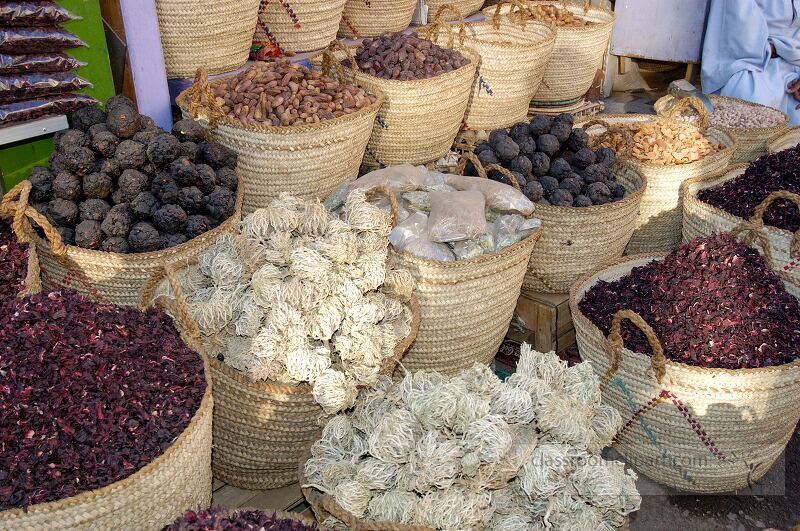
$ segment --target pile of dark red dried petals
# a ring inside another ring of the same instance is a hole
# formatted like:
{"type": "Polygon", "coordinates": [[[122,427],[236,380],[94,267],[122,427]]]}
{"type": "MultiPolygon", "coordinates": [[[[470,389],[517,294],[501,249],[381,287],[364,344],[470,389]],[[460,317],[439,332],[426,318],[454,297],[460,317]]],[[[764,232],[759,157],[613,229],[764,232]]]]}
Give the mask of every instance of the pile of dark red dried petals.
{"type": "Polygon", "coordinates": [[[276,517],[274,513],[267,513],[256,510],[239,510],[232,514],[227,509],[213,508],[208,510],[199,512],[189,511],[179,518],[172,524],[166,527],[161,531],[313,531],[319,529],[315,526],[309,526],[297,520],[280,518],[276,517]]]}
{"type": "MultiPolygon", "coordinates": [[[[796,147],[772,154],[763,156],[752,163],[742,175],[718,186],[701,191],[697,197],[702,201],[741,218],[748,219],[752,216],[756,207],[771,193],[777,191],[788,191],[800,195],[800,144],[796,147]]],[[[766,224],[793,232],[800,230],[800,210],[790,201],[778,199],[765,211],[764,220],[766,224]]]]}
{"type": "Polygon", "coordinates": [[[161,455],[185,429],[199,407],[206,385],[201,358],[183,343],[170,317],[162,313],[97,304],[72,291],[65,290],[22,298],[6,297],[0,315],[0,511],[61,499],[105,486],[129,476],[161,455]]]}
{"type": "Polygon", "coordinates": [[[7,222],[0,220],[0,285],[3,297],[13,297],[25,287],[24,283],[26,275],[28,254],[27,245],[23,245],[19,244],[10,226],[7,222]]]}
{"type": "MultiPolygon", "coordinates": [[[[626,276],[612,282],[600,281],[589,290],[579,304],[580,311],[606,334],[610,331],[611,320],[615,312],[622,309],[630,309],[640,314],[651,326],[660,340],[669,359],[695,366],[736,369],[781,365],[800,358],[800,305],[794,297],[786,292],[782,281],[767,265],[757,251],[744,245],[726,233],[708,238],[699,238],[680,246],[663,260],[635,268],[626,276]]],[[[629,350],[649,354],[653,353],[644,335],[625,321],[622,329],[625,345],[629,350]]]]}

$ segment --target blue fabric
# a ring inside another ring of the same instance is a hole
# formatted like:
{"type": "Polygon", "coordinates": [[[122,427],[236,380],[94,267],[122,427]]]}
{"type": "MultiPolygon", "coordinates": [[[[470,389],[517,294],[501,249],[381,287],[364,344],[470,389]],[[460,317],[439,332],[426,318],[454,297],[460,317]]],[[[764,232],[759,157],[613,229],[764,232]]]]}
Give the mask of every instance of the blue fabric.
{"type": "Polygon", "coordinates": [[[789,84],[800,77],[800,0],[711,0],[703,51],[701,76],[703,91],[747,100],[777,108],[788,114],[792,125],[800,125],[800,110],[794,109],[799,102],[786,91],[789,84]],[[779,58],[770,58],[770,42],[775,46],[779,58]]]}

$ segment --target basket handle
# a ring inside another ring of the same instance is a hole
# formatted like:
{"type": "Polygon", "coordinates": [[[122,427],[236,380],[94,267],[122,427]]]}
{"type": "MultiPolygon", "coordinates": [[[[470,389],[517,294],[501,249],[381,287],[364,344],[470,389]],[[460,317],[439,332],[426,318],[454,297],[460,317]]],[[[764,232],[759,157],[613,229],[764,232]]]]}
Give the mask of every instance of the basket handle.
{"type": "Polygon", "coordinates": [[[33,243],[34,231],[31,224],[31,220],[37,223],[42,229],[54,255],[61,258],[67,254],[67,247],[64,243],[59,232],[53,226],[46,217],[29,204],[29,197],[32,187],[30,181],[25,180],[15,186],[5,194],[0,202],[0,217],[13,217],[12,228],[18,240],[22,243],[33,243]]]}
{"type": "Polygon", "coordinates": [[[478,173],[478,176],[485,179],[488,179],[488,172],[497,171],[507,177],[511,183],[512,187],[521,192],[521,188],[518,181],[511,171],[498,164],[491,164],[484,167],[476,155],[473,152],[469,151],[463,153],[455,170],[462,176],[466,168],[466,164],[468,160],[473,163],[478,173]]]}
{"type": "Polygon", "coordinates": [[[615,133],[621,134],[625,142],[622,153],[617,154],[617,162],[619,166],[625,161],[631,158],[634,144],[634,140],[631,131],[623,127],[614,126],[603,120],[599,119],[593,119],[582,124],[582,128],[587,131],[593,126],[597,125],[606,128],[605,132],[601,134],[601,137],[615,133]]]}
{"type": "Polygon", "coordinates": [[[332,68],[336,70],[336,73],[341,83],[346,83],[345,69],[341,59],[340,61],[335,54],[337,50],[341,51],[345,54],[346,58],[350,63],[351,83],[355,85],[355,80],[356,72],[358,67],[355,56],[351,49],[338,40],[333,40],[322,53],[322,57],[321,70],[323,74],[329,76],[332,68]]]}
{"type": "MultiPolygon", "coordinates": [[[[743,240],[747,245],[752,246],[757,240],[762,249],[764,257],[768,264],[773,270],[778,271],[773,262],[770,243],[768,238],[764,231],[764,224],[763,217],[767,209],[775,200],[784,199],[793,202],[800,210],[800,195],[786,191],[777,191],[771,193],[758,205],[749,221],[742,222],[731,230],[731,234],[737,237],[741,235],[743,240]]],[[[800,255],[800,229],[793,234],[790,246],[790,256],[794,258],[800,255]]]]}
{"type": "Polygon", "coordinates": [[[611,328],[606,344],[606,350],[612,363],[602,380],[606,380],[614,375],[619,368],[621,357],[621,352],[624,347],[624,343],[621,334],[621,325],[623,320],[627,319],[644,333],[653,351],[651,359],[651,365],[656,377],[656,381],[660,384],[666,372],[666,359],[664,355],[663,348],[655,333],[649,324],[637,313],[631,310],[619,310],[613,316],[611,328]]]}
{"type": "Polygon", "coordinates": [[[427,40],[437,43],[439,37],[440,29],[446,29],[448,33],[448,47],[453,49],[454,43],[454,32],[451,24],[442,18],[444,13],[448,12],[456,16],[459,28],[458,33],[459,41],[459,45],[463,45],[466,36],[466,29],[464,17],[458,9],[452,4],[447,3],[441,6],[437,11],[433,19],[425,29],[420,32],[427,40]]]}
{"type": "Polygon", "coordinates": [[[670,107],[664,114],[665,118],[675,119],[680,112],[689,109],[693,109],[700,115],[700,128],[704,130],[708,127],[709,115],[708,111],[702,101],[698,98],[694,96],[688,96],[690,97],[681,98],[670,107]]]}
{"type": "Polygon", "coordinates": [[[221,107],[216,101],[216,97],[211,89],[207,70],[204,68],[199,68],[196,72],[193,84],[191,88],[191,102],[189,108],[190,115],[193,119],[197,119],[204,110],[208,112],[209,127],[213,127],[219,119],[225,115],[221,107]],[[205,104],[203,104],[203,97],[205,97],[205,104]]]}
{"type": "Polygon", "coordinates": [[[399,209],[399,205],[393,192],[386,186],[376,186],[366,191],[366,195],[367,199],[377,198],[378,197],[383,196],[389,201],[392,218],[392,228],[396,227],[399,221],[399,217],[400,213],[399,209]]]}
{"type": "Polygon", "coordinates": [[[531,20],[533,17],[531,13],[530,8],[518,0],[502,0],[497,3],[491,19],[492,26],[496,29],[500,28],[501,14],[501,9],[505,6],[511,6],[507,16],[510,21],[514,22],[518,22],[522,29],[525,29],[528,20],[531,20]],[[517,11],[513,10],[517,7],[517,11]]]}

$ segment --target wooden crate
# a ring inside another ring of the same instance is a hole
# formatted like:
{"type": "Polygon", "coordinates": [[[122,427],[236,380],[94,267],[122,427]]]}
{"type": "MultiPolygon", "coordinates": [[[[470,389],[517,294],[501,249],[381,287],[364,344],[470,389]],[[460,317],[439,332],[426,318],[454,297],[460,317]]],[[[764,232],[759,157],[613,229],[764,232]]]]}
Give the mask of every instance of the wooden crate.
{"type": "Polygon", "coordinates": [[[520,341],[528,342],[536,350],[542,352],[554,351],[559,352],[575,343],[575,333],[570,311],[568,294],[556,294],[534,293],[529,292],[520,296],[515,312],[516,316],[515,321],[525,329],[510,329],[508,337],[520,341]]]}
{"type": "Polygon", "coordinates": [[[304,498],[300,489],[299,482],[282,488],[267,490],[251,490],[243,489],[229,485],[214,478],[212,507],[241,508],[254,508],[268,510],[277,510],[296,513],[313,520],[314,516],[304,498]]]}

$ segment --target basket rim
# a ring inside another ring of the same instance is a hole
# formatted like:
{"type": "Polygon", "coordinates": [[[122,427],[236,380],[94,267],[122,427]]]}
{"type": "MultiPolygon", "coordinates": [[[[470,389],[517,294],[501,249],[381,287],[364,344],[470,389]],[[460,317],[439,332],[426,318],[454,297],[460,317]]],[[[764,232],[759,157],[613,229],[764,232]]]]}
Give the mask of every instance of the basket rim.
{"type": "MultiPolygon", "coordinates": [[[[469,32],[470,29],[485,28],[499,32],[500,28],[495,28],[490,19],[465,23],[467,34],[463,44],[469,49],[471,44],[483,47],[493,47],[503,51],[512,50],[529,53],[538,53],[541,49],[545,49],[554,43],[557,35],[556,30],[551,26],[540,21],[528,20],[525,28],[505,21],[501,19],[501,23],[505,23],[526,33],[523,37],[515,37],[518,41],[523,39],[527,42],[513,42],[497,40],[469,32]],[[527,25],[543,27],[546,31],[546,36],[536,36],[528,34],[527,25]]],[[[431,24],[413,28],[414,33],[419,33],[430,28],[431,24]]]]}
{"type": "MultiPolygon", "coordinates": [[[[792,135],[800,135],[800,125],[789,127],[785,130],[780,132],[774,136],[769,139],[768,146],[768,154],[775,153],[791,148],[776,149],[776,144],[779,142],[792,135]]],[[[800,138],[798,138],[798,144],[800,144],[800,138]]]]}
{"type": "MultiPolygon", "coordinates": [[[[757,133],[767,133],[778,130],[778,134],[783,133],[788,128],[789,118],[787,114],[775,108],[742,99],[714,94],[706,95],[712,100],[716,99],[723,100],[730,100],[753,107],[760,108],[766,108],[779,113],[783,116],[785,122],[773,126],[748,128],[744,127],[734,127],[718,125],[710,126],[728,133],[739,135],[757,133]]],[[[653,106],[658,116],[663,116],[664,109],[658,109],[664,106],[668,102],[674,100],[675,96],[668,94],[657,99],[653,106]]],[[[769,138],[770,142],[776,138],[769,138]]]]}
{"type": "MultiPolygon", "coordinates": [[[[591,21],[593,25],[589,26],[574,27],[572,26],[556,26],[556,34],[565,33],[573,33],[578,35],[588,30],[596,31],[599,27],[612,26],[618,17],[614,11],[595,5],[588,5],[585,11],[583,5],[576,5],[560,2],[557,0],[524,0],[524,4],[535,5],[552,5],[562,9],[566,9],[580,18],[581,13],[591,13],[596,16],[603,17],[605,20],[597,22],[591,21]]],[[[481,11],[487,19],[494,14],[495,6],[484,7],[481,11]]],[[[501,16],[506,15],[501,7],[501,16]]]]}
{"type": "MultiPolygon", "coordinates": [[[[622,266],[630,273],[630,269],[655,261],[663,260],[668,254],[657,254],[644,253],[626,256],[621,259],[598,266],[578,279],[570,288],[569,297],[570,309],[574,320],[589,328],[607,341],[607,336],[579,310],[578,292],[585,289],[587,291],[598,282],[605,279],[603,274],[614,268],[622,266]]],[[[744,378],[757,374],[781,373],[790,370],[798,370],[798,376],[796,382],[800,382],[800,358],[785,364],[766,367],[733,369],[701,367],[687,364],[666,358],[665,363],[667,367],[673,367],[692,374],[710,377],[720,374],[744,378]]],[[[651,356],[633,351],[624,346],[625,357],[632,357],[643,363],[650,364],[651,356]]]]}

